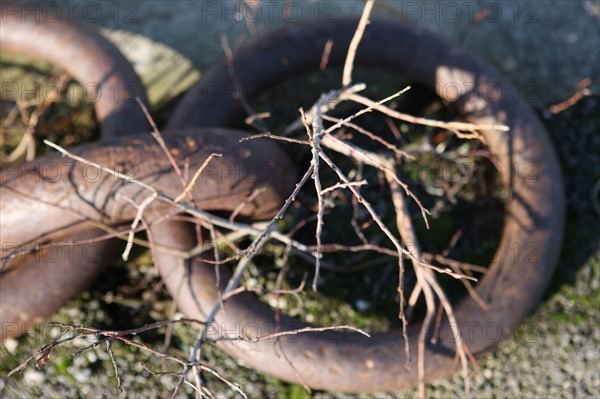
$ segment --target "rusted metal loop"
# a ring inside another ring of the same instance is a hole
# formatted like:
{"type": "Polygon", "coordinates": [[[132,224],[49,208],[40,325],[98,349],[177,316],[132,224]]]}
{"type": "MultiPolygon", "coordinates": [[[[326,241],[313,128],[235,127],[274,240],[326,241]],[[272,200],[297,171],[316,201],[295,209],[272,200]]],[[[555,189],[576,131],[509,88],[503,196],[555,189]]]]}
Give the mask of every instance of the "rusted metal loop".
{"type": "MultiPolygon", "coordinates": [[[[120,178],[108,171],[54,154],[21,165],[20,169],[2,173],[0,184],[3,243],[19,243],[17,247],[3,246],[2,255],[21,254],[3,259],[3,266],[10,269],[0,277],[0,319],[2,323],[1,338],[22,334],[36,322],[42,321],[56,311],[71,297],[79,292],[97,271],[98,264],[106,260],[101,241],[71,247],[68,242],[89,239],[108,232],[96,228],[99,222],[110,228],[132,223],[141,205],[159,189],[161,194],[144,208],[143,219],[150,225],[165,214],[182,212],[164,200],[165,196],[173,199],[184,191],[180,180],[158,142],[139,136],[79,146],[71,151],[87,161],[108,166],[127,163],[133,167],[125,175],[155,189],[147,189],[137,182],[120,178]],[[50,243],[54,253],[37,252],[38,246],[50,243]],[[52,169],[52,179],[45,174],[52,169]]],[[[214,153],[222,155],[208,163],[201,178],[190,193],[194,200],[194,206],[207,210],[233,210],[259,187],[263,189],[258,197],[241,210],[240,215],[264,218],[273,215],[294,182],[287,175],[292,168],[287,156],[273,143],[249,142],[242,146],[239,142],[247,133],[228,129],[206,128],[166,133],[165,141],[180,169],[195,171],[214,153]]]]}
{"type": "MultiPolygon", "coordinates": [[[[88,164],[79,163],[54,154],[31,162],[3,168],[0,175],[2,264],[0,279],[0,339],[22,334],[57,311],[63,304],[83,290],[101,270],[106,260],[117,253],[113,243],[96,241],[108,231],[97,227],[99,221],[110,229],[132,220],[137,213],[133,203],[140,203],[153,193],[88,164]],[[89,243],[74,245],[70,243],[83,241],[89,243]]],[[[264,145],[257,143],[239,144],[243,132],[222,129],[206,129],[179,132],[165,131],[166,143],[181,169],[195,170],[214,152],[222,156],[207,165],[202,179],[192,192],[195,206],[211,210],[233,210],[260,186],[261,194],[243,208],[239,214],[262,218],[270,217],[281,202],[281,190],[289,191],[291,166],[287,157],[274,144],[264,145]]],[[[60,23],[64,29],[42,22],[30,15],[31,19],[24,20],[20,24],[15,18],[1,28],[11,28],[11,35],[2,36],[3,46],[50,60],[59,60],[62,67],[73,68],[70,64],[64,66],[64,60],[77,51],[91,52],[92,56],[83,61],[82,70],[74,69],[80,81],[87,82],[90,61],[96,66],[117,65],[114,76],[132,75],[139,82],[132,68],[120,54],[94,31],[60,23]],[[46,43],[30,42],[24,32],[32,31],[49,39],[46,43]],[[21,40],[24,47],[13,47],[21,40]],[[64,34],[72,40],[64,42],[64,34]],[[100,48],[93,47],[96,42],[101,43],[100,48]],[[45,44],[41,50],[35,45],[45,44]],[[3,42],[8,36],[10,44],[3,42]]],[[[78,147],[72,151],[82,157],[154,186],[165,195],[177,196],[183,189],[166,156],[156,142],[140,137],[107,141],[78,147]]],[[[110,125],[117,130],[102,129],[104,136],[129,135],[147,126],[146,118],[130,131],[126,131],[129,115],[127,102],[114,104],[104,101],[99,107],[98,115],[110,119],[110,125]]],[[[156,201],[143,212],[148,222],[173,208],[156,201]]],[[[136,90],[144,103],[143,87],[139,86],[136,90]]]]}
{"type": "MultiPolygon", "coordinates": [[[[20,335],[54,313],[66,302],[81,292],[100,272],[109,258],[116,254],[115,241],[94,242],[106,231],[89,227],[70,230],[70,234],[60,232],[60,217],[54,218],[49,204],[66,205],[70,202],[69,195],[76,195],[76,190],[62,198],[51,189],[61,180],[65,161],[55,156],[50,164],[41,159],[30,163],[4,166],[0,173],[0,190],[2,197],[0,204],[0,240],[2,257],[0,283],[0,339],[20,335]],[[40,243],[56,241],[78,241],[92,240],[90,245],[52,245],[45,249],[11,259],[9,255],[27,251],[36,240],[40,243]],[[11,192],[12,180],[18,175],[23,179],[22,188],[30,197],[21,200],[11,192]],[[58,231],[39,242],[40,238],[47,235],[55,224],[58,231]],[[17,267],[6,274],[6,268],[17,267]],[[42,198],[50,202],[41,204],[42,198]]],[[[47,61],[65,70],[81,83],[94,103],[96,115],[103,137],[120,137],[149,131],[149,123],[135,99],[135,95],[148,107],[146,92],[132,66],[117,48],[92,27],[59,20],[51,21],[41,15],[33,13],[9,12],[4,7],[0,22],[0,50],[24,54],[47,61]]]]}
{"type": "Polygon", "coordinates": [[[0,38],[0,51],[5,52],[14,52],[31,56],[48,62],[63,69],[77,80],[84,88],[86,95],[94,104],[97,119],[101,126],[103,137],[119,137],[149,131],[149,124],[134,97],[139,97],[143,103],[148,104],[145,90],[132,66],[116,47],[91,26],[80,24],[74,24],[62,19],[49,21],[45,16],[34,13],[8,12],[3,6],[0,24],[2,34],[0,38]]]}
{"type": "MultiPolygon", "coordinates": [[[[500,340],[510,334],[539,301],[552,276],[562,240],[565,210],[561,173],[555,153],[544,129],[529,107],[518,98],[518,92],[493,69],[459,45],[414,25],[378,20],[368,25],[357,54],[355,65],[377,67],[411,76],[433,90],[472,122],[509,125],[511,132],[483,131],[490,150],[499,160],[503,183],[511,194],[506,203],[506,215],[502,239],[493,262],[476,289],[489,306],[485,311],[470,297],[454,308],[463,339],[477,357],[494,348],[500,340]],[[507,256],[515,246],[535,248],[535,257],[507,256]],[[535,171],[535,181],[523,178],[532,167],[535,171]],[[443,90],[451,86],[459,89],[459,96],[456,91],[443,90]]],[[[407,388],[418,383],[416,362],[407,370],[402,332],[393,331],[368,337],[337,332],[303,334],[281,339],[258,342],[221,342],[221,347],[248,366],[289,381],[306,384],[312,388],[338,391],[373,392],[407,388]]],[[[341,65],[357,24],[357,20],[344,20],[336,23],[294,24],[267,34],[244,46],[235,55],[236,84],[230,77],[224,60],[205,73],[204,77],[185,97],[170,122],[171,127],[194,126],[224,126],[237,122],[243,113],[236,90],[242,89],[250,100],[267,87],[307,72],[317,71],[326,41],[332,39],[334,44],[329,59],[330,65],[341,65]],[[216,89],[221,96],[208,95],[216,89]]],[[[170,254],[154,252],[154,259],[168,287],[188,316],[203,319],[218,301],[213,266],[194,261],[192,276],[187,277],[170,254]],[[190,284],[179,284],[188,277],[190,284]]],[[[248,333],[264,336],[275,330],[291,330],[305,326],[297,320],[283,317],[281,324],[276,324],[273,311],[251,294],[243,293],[225,301],[226,312],[217,313],[213,337],[248,333]]],[[[448,376],[455,372],[453,334],[441,334],[437,344],[427,341],[425,359],[427,381],[448,376]]],[[[184,249],[195,245],[189,226],[178,222],[170,222],[150,228],[157,243],[184,249]]],[[[419,325],[409,331],[410,352],[416,355],[419,325]]],[[[441,332],[450,332],[447,320],[441,326],[441,332]]]]}

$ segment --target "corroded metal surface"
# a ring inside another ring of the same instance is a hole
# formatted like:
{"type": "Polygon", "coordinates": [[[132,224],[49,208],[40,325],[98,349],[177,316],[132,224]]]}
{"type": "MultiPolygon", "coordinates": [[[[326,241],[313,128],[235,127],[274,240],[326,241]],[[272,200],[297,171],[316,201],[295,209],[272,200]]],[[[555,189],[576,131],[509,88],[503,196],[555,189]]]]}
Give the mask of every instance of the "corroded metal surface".
{"type": "MultiPolygon", "coordinates": [[[[54,154],[20,166],[14,173],[3,171],[0,182],[2,226],[1,243],[18,243],[18,247],[3,245],[2,257],[8,257],[2,266],[10,270],[0,277],[0,318],[2,322],[2,337],[18,335],[37,321],[41,321],[55,312],[69,299],[84,288],[89,276],[104,257],[103,248],[96,242],[81,246],[81,253],[67,245],[62,250],[63,256],[53,261],[51,255],[37,254],[9,258],[12,254],[32,250],[45,243],[86,239],[82,234],[97,230],[97,221],[109,226],[118,226],[131,222],[136,215],[137,208],[152,192],[91,166],[54,154]],[[74,262],[68,262],[71,256],[81,257],[74,262]]],[[[240,215],[266,218],[276,211],[284,193],[291,192],[292,180],[286,174],[292,169],[287,157],[274,143],[250,142],[243,146],[237,145],[245,133],[228,129],[207,128],[167,133],[166,142],[181,170],[196,171],[212,153],[223,154],[207,165],[202,178],[191,192],[196,206],[206,210],[233,210],[259,186],[265,189],[241,211],[240,215]]],[[[155,188],[171,198],[176,198],[183,190],[180,180],[160,146],[146,137],[135,137],[81,146],[73,150],[75,154],[89,161],[104,165],[128,165],[127,175],[155,188]]],[[[175,208],[158,199],[144,210],[145,221],[150,224],[156,219],[174,212],[175,208]]]]}
{"type": "MultiPolygon", "coordinates": [[[[15,265],[22,265],[18,271],[5,273],[0,278],[0,337],[17,336],[50,316],[69,300],[76,296],[101,272],[106,261],[116,254],[114,241],[96,242],[92,245],[76,245],[54,246],[9,260],[3,257],[28,249],[28,242],[40,240],[94,240],[107,233],[97,228],[72,229],[70,233],[58,231],[46,239],[42,237],[55,223],[60,226],[61,220],[47,211],[53,206],[35,200],[46,197],[53,201],[59,201],[58,193],[44,190],[52,188],[51,182],[56,180],[63,160],[55,158],[55,162],[48,164],[41,160],[27,164],[5,165],[1,171],[0,230],[3,272],[15,265]],[[9,182],[20,174],[22,183],[30,199],[21,201],[10,192],[9,182]],[[31,170],[36,167],[40,168],[37,175],[31,170]]],[[[68,72],[86,89],[88,99],[92,100],[103,138],[120,137],[148,131],[150,126],[134,97],[138,97],[147,106],[145,91],[133,68],[118,49],[91,27],[73,24],[60,20],[48,20],[34,13],[3,13],[0,23],[0,51],[24,54],[47,61],[68,72]]]]}
{"type": "Polygon", "coordinates": [[[80,82],[86,92],[86,97],[94,103],[97,119],[102,125],[104,137],[116,137],[149,131],[149,124],[134,97],[138,97],[147,104],[145,91],[132,66],[116,47],[90,26],[69,23],[60,19],[51,21],[34,13],[24,14],[7,12],[1,16],[0,27],[1,31],[0,48],[1,52],[15,52],[32,56],[51,63],[63,69],[80,82]]]}
{"type": "MultiPolygon", "coordinates": [[[[429,87],[473,122],[506,124],[511,132],[483,131],[491,152],[498,158],[504,184],[512,193],[506,204],[506,216],[502,239],[493,263],[477,287],[477,292],[490,305],[485,311],[471,298],[465,299],[455,310],[466,345],[477,356],[493,349],[501,339],[509,335],[538,302],[551,279],[562,240],[564,217],[563,187],[558,162],[545,131],[529,107],[517,98],[515,89],[491,68],[458,45],[416,26],[385,21],[373,21],[367,28],[358,51],[355,64],[380,68],[409,75],[429,87]],[[536,249],[534,256],[510,256],[515,245],[536,249]],[[533,179],[525,178],[533,169],[536,173],[533,179]]],[[[405,364],[404,338],[399,330],[366,338],[357,334],[335,333],[314,333],[257,343],[239,342],[223,342],[222,348],[249,366],[284,379],[319,389],[360,392],[393,390],[414,386],[418,381],[416,363],[408,370],[405,364]]],[[[170,126],[223,126],[235,122],[235,117],[243,114],[235,88],[242,88],[248,98],[253,98],[263,90],[289,78],[318,69],[326,41],[332,39],[334,44],[329,59],[330,65],[341,65],[357,23],[354,19],[332,24],[292,25],[266,35],[240,49],[235,55],[236,83],[231,79],[224,61],[206,72],[203,78],[185,97],[170,122],[170,126]]],[[[241,332],[239,326],[254,326],[247,331],[260,330],[264,335],[275,330],[274,312],[248,293],[232,297],[226,304],[226,311],[217,314],[214,335],[241,332]]],[[[178,302],[189,316],[203,318],[218,300],[212,267],[197,262],[191,277],[193,292],[184,288],[178,302]],[[203,308],[198,309],[194,295],[203,308]]],[[[444,333],[435,345],[428,342],[425,357],[426,381],[449,376],[456,371],[454,342],[446,321],[439,329],[444,333]]],[[[168,233],[154,235],[158,241],[184,248],[193,245],[189,234],[180,233],[182,227],[171,222],[168,233]]],[[[168,254],[155,255],[160,272],[172,292],[183,277],[180,270],[169,267],[168,254]]],[[[410,353],[416,356],[419,325],[409,331],[410,353]]],[[[302,328],[303,324],[296,320],[284,319],[279,330],[302,328]]]]}
{"type": "MultiPolygon", "coordinates": [[[[507,124],[511,132],[484,131],[491,152],[499,159],[504,186],[512,192],[507,201],[503,237],[493,263],[476,290],[490,306],[484,311],[469,297],[457,306],[456,313],[466,344],[476,356],[493,349],[534,308],[550,280],[561,244],[564,216],[564,202],[560,171],[554,152],[543,129],[529,108],[516,97],[514,89],[489,67],[461,47],[413,25],[374,20],[367,29],[355,60],[358,65],[380,67],[412,76],[429,87],[473,122],[507,124]],[[535,245],[535,257],[507,256],[512,245],[535,245]],[[533,167],[536,171],[534,180],[523,178],[533,167]],[[460,96],[445,87],[460,87],[460,96]],[[491,97],[489,87],[496,89],[491,97]]],[[[43,240],[57,239],[68,226],[70,235],[83,235],[97,220],[113,226],[129,222],[137,212],[126,197],[139,204],[149,194],[138,186],[104,175],[99,179],[85,179],[85,166],[53,156],[23,166],[12,175],[2,172],[2,243],[10,241],[33,246],[43,240]],[[38,178],[45,165],[59,163],[62,179],[51,181],[38,178]],[[36,214],[27,211],[35,206],[36,214]]],[[[319,389],[362,392],[400,389],[417,384],[417,366],[406,369],[403,334],[394,331],[369,337],[335,332],[307,334],[256,343],[223,341],[219,346],[249,366],[284,379],[319,389]]],[[[270,33],[241,48],[234,57],[238,82],[250,99],[267,87],[306,71],[317,71],[326,40],[334,40],[330,64],[341,65],[356,25],[355,19],[326,24],[294,25],[270,33]]],[[[232,165],[277,164],[277,170],[292,170],[285,154],[273,142],[246,142],[242,148],[238,143],[241,133],[220,128],[164,134],[179,163],[189,162],[193,171],[214,151],[227,154],[213,165],[216,170],[232,170],[232,165]]],[[[262,180],[234,174],[205,181],[193,192],[199,208],[231,211],[259,185],[268,189],[243,211],[250,217],[263,218],[271,216],[294,185],[288,174],[264,174],[262,180]]],[[[223,62],[207,72],[201,82],[184,99],[169,124],[170,128],[220,126],[232,125],[242,113],[236,90],[223,62]]],[[[150,139],[134,138],[81,147],[74,151],[89,160],[108,165],[130,162],[137,165],[137,178],[174,197],[183,188],[160,149],[150,139]]],[[[154,248],[153,255],[160,273],[187,316],[203,319],[219,300],[213,267],[193,259],[189,276],[173,254],[154,248]]],[[[260,335],[303,327],[301,322],[286,317],[276,326],[273,311],[248,292],[233,297],[226,301],[226,311],[217,313],[212,338],[228,333],[260,335]]],[[[15,274],[11,271],[0,277],[3,298],[0,307],[2,323],[9,318],[33,320],[31,303],[21,302],[23,288],[32,283],[38,272],[15,274]]],[[[435,344],[427,343],[425,359],[427,381],[455,373],[454,344],[447,333],[435,344]]],[[[196,245],[192,227],[180,221],[158,221],[148,229],[156,244],[187,250],[196,245]]],[[[146,210],[152,220],[174,210],[158,200],[146,210]]],[[[416,354],[419,325],[409,331],[409,349],[416,354]]],[[[41,285],[37,288],[42,296],[53,296],[41,285]]],[[[57,303],[38,317],[46,317],[56,309],[57,303]]],[[[441,331],[448,331],[447,322],[442,322],[441,331]]]]}

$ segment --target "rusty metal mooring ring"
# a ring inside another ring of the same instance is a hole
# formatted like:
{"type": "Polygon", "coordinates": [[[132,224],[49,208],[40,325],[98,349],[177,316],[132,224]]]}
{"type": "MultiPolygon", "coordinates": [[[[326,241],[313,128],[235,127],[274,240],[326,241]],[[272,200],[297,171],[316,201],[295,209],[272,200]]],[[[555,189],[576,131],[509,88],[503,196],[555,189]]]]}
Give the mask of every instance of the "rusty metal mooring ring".
{"type": "MultiPolygon", "coordinates": [[[[80,293],[100,272],[108,259],[116,254],[114,241],[97,242],[91,245],[76,245],[59,248],[59,254],[50,254],[47,250],[10,260],[4,258],[14,252],[33,247],[38,238],[48,241],[43,235],[52,229],[53,223],[60,229],[60,220],[52,219],[51,214],[43,217],[49,205],[37,201],[47,194],[42,191],[52,187],[47,180],[56,178],[62,160],[55,159],[55,163],[45,164],[35,161],[27,164],[7,165],[0,171],[0,220],[1,226],[0,237],[3,273],[0,279],[0,339],[20,335],[57,311],[70,299],[80,293]],[[27,198],[15,197],[10,191],[8,183],[18,175],[26,176],[37,168],[39,179],[46,180],[45,185],[37,185],[31,180],[22,185],[27,194],[27,198]],[[20,263],[18,270],[6,272],[7,268],[20,263]]],[[[145,90],[132,66],[116,47],[90,26],[68,23],[61,20],[49,21],[42,16],[33,14],[3,13],[0,25],[0,51],[28,55],[49,62],[66,71],[82,85],[93,102],[102,137],[107,138],[138,134],[149,130],[148,121],[135,99],[136,95],[147,106],[145,90]]],[[[106,233],[101,230],[88,227],[69,234],[60,235],[58,230],[54,237],[65,241],[92,240],[106,233]]]]}
{"type": "MultiPolygon", "coordinates": [[[[58,256],[36,253],[37,246],[58,241],[69,242],[94,239],[107,233],[94,225],[95,220],[113,227],[131,221],[137,210],[132,202],[149,194],[135,184],[127,183],[97,169],[53,154],[30,162],[2,169],[0,177],[2,264],[0,279],[0,339],[20,335],[57,311],[67,301],[82,291],[100,271],[110,256],[116,254],[114,243],[104,242],[69,246],[58,256]]],[[[72,72],[84,86],[88,83],[99,88],[98,93],[109,83],[119,90],[118,97],[98,95],[95,107],[105,140],[101,143],[78,146],[73,152],[88,160],[112,167],[125,164],[135,169],[124,172],[141,181],[155,186],[168,195],[176,196],[183,189],[168,160],[156,142],[135,135],[150,130],[145,116],[132,96],[137,95],[146,103],[145,92],[131,66],[117,49],[93,29],[78,25],[41,22],[31,14],[26,20],[10,16],[3,20],[2,30],[8,29],[11,34],[2,36],[2,49],[29,54],[52,62],[72,72]],[[74,53],[86,55],[69,60],[74,53]],[[125,139],[118,136],[134,136],[125,139]]],[[[267,189],[243,210],[241,215],[265,218],[272,216],[282,201],[283,193],[292,190],[283,173],[292,170],[289,160],[275,144],[237,145],[245,133],[228,129],[211,128],[164,132],[167,144],[182,169],[184,163],[193,171],[213,153],[221,153],[222,157],[209,165],[211,170],[225,170],[234,166],[243,170],[253,170],[255,164],[271,168],[256,176],[215,174],[200,183],[193,193],[196,205],[208,210],[233,210],[259,186],[267,189]]],[[[159,202],[147,208],[144,214],[150,220],[175,209],[159,202]]]]}
{"type": "MultiPolygon", "coordinates": [[[[529,107],[518,98],[518,92],[494,70],[462,47],[417,26],[376,19],[367,26],[356,56],[355,65],[377,67],[410,76],[431,89],[468,119],[476,123],[503,124],[510,126],[510,132],[483,131],[490,150],[499,160],[503,184],[512,193],[506,202],[506,216],[502,239],[494,261],[476,289],[489,306],[485,311],[471,298],[467,298],[454,309],[463,337],[472,352],[478,356],[494,348],[500,340],[510,334],[538,302],[553,274],[562,240],[565,209],[562,180],[557,158],[544,129],[529,107]],[[536,250],[533,258],[507,256],[513,244],[524,246],[533,245],[536,250]],[[454,91],[443,90],[449,86],[461,88],[458,97],[454,91]],[[536,172],[533,181],[525,177],[533,168],[536,172]]],[[[250,100],[264,89],[307,72],[318,71],[325,42],[333,40],[333,48],[329,56],[329,65],[341,65],[357,25],[357,20],[350,19],[332,23],[294,24],[269,33],[242,47],[234,56],[235,84],[224,61],[207,71],[200,82],[187,93],[169,123],[170,127],[195,126],[226,126],[236,122],[242,114],[242,106],[236,93],[240,88],[250,100]],[[208,95],[217,88],[221,96],[208,95]]],[[[276,346],[273,340],[256,343],[224,341],[220,346],[248,366],[286,380],[306,384],[312,388],[336,391],[371,392],[401,389],[417,385],[417,367],[406,370],[403,336],[399,330],[367,337],[339,332],[313,333],[280,340],[276,346]]],[[[234,326],[257,325],[264,336],[275,324],[274,312],[252,294],[244,293],[230,298],[215,319],[216,334],[239,330],[234,326]]],[[[213,267],[196,261],[190,281],[177,296],[180,305],[188,316],[202,318],[218,300],[213,267]]],[[[425,357],[426,381],[449,376],[454,372],[454,344],[449,336],[435,344],[427,343],[425,357]]],[[[192,234],[182,232],[182,223],[169,222],[164,233],[155,227],[151,228],[158,243],[186,249],[194,245],[192,234]]],[[[173,294],[184,276],[182,270],[172,267],[173,257],[163,253],[154,255],[160,273],[173,294]]],[[[280,328],[284,331],[303,327],[304,323],[288,318],[282,320],[280,328]]],[[[410,353],[417,353],[418,325],[409,334],[410,353]]]]}
{"type": "Polygon", "coordinates": [[[149,131],[149,125],[141,109],[135,100],[136,95],[147,105],[145,89],[130,63],[115,46],[91,27],[86,25],[68,23],[62,20],[50,21],[42,16],[34,14],[25,15],[4,13],[0,22],[2,33],[0,39],[0,51],[5,52],[13,52],[28,55],[51,63],[63,69],[76,79],[85,88],[88,97],[93,101],[97,118],[102,128],[103,137],[118,137],[149,131]]]}

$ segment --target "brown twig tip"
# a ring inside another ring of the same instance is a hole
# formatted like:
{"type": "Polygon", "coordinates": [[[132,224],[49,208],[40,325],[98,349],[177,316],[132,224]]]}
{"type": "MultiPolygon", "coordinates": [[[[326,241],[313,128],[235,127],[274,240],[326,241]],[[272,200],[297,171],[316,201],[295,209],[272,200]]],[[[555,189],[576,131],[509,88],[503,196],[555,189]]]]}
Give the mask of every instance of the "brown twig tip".
{"type": "Polygon", "coordinates": [[[254,114],[249,116],[245,118],[245,124],[250,126],[254,124],[256,121],[265,119],[271,117],[271,113],[269,112],[261,112],[263,113],[254,114]]]}
{"type": "Polygon", "coordinates": [[[326,69],[329,62],[329,57],[334,44],[333,40],[329,39],[325,44],[319,68],[322,72],[326,69]]]}
{"type": "Polygon", "coordinates": [[[565,100],[549,107],[550,112],[553,114],[557,114],[562,112],[573,106],[583,98],[592,94],[592,92],[588,88],[592,83],[591,77],[587,77],[576,85],[574,94],[565,100]]]}

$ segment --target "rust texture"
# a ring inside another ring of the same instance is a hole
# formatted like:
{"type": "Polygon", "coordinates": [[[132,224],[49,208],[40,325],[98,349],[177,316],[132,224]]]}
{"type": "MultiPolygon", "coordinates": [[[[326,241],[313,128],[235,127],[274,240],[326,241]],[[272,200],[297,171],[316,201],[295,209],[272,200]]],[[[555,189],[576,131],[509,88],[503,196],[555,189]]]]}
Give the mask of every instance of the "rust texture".
{"type": "MultiPolygon", "coordinates": [[[[475,289],[490,306],[484,311],[469,297],[454,308],[466,343],[476,356],[491,350],[537,305],[552,276],[562,240],[564,205],[561,175],[555,153],[541,124],[527,105],[514,96],[515,89],[492,68],[456,44],[414,25],[381,20],[372,22],[366,30],[356,57],[356,65],[379,67],[413,77],[430,88],[472,122],[506,124],[510,132],[484,131],[490,151],[499,159],[503,182],[511,194],[506,203],[506,217],[497,257],[475,289]],[[536,245],[535,258],[505,256],[515,243],[536,245]],[[515,169],[514,164],[535,166],[536,181],[516,177],[530,169],[515,169]],[[450,84],[466,88],[460,97],[443,89],[450,84]],[[500,96],[485,97],[491,84],[500,96]]],[[[246,217],[265,219],[273,215],[294,186],[292,167],[285,153],[273,141],[238,142],[244,132],[225,129],[244,117],[224,60],[205,73],[203,79],[184,97],[163,134],[178,163],[189,162],[193,171],[214,151],[225,155],[214,162],[215,171],[251,163],[260,165],[277,164],[276,169],[288,173],[262,174],[262,179],[249,179],[240,173],[203,180],[193,192],[196,203],[202,210],[232,210],[259,186],[267,189],[243,210],[246,217]]],[[[134,184],[118,181],[108,174],[93,182],[82,178],[85,173],[84,165],[53,155],[19,167],[13,174],[3,171],[0,183],[2,242],[16,242],[29,249],[42,242],[99,233],[92,229],[96,220],[114,227],[132,221],[137,211],[125,197],[139,203],[149,194],[134,184]],[[38,178],[45,165],[59,163],[62,179],[51,181],[38,178]]],[[[417,384],[417,365],[407,369],[402,335],[398,330],[366,337],[339,332],[314,333],[256,343],[237,341],[217,344],[250,367],[283,379],[331,391],[370,392],[401,389],[417,384]]],[[[318,70],[326,41],[333,40],[329,64],[341,65],[358,21],[342,20],[336,23],[296,24],[265,34],[239,49],[234,62],[238,83],[250,100],[267,87],[297,75],[318,70]]],[[[6,261],[18,264],[0,277],[2,326],[8,321],[21,321],[26,328],[56,311],[67,300],[55,291],[70,285],[69,298],[82,289],[89,278],[80,275],[85,268],[96,270],[100,261],[88,262],[87,266],[67,264],[40,265],[23,256],[6,261]]],[[[113,139],[79,147],[72,151],[89,160],[107,165],[130,162],[138,166],[134,177],[174,197],[181,193],[181,184],[155,141],[147,137],[113,139]]],[[[192,259],[189,268],[181,268],[177,256],[153,248],[155,266],[187,316],[204,320],[218,300],[214,266],[192,259]]],[[[255,325],[264,333],[302,328],[302,322],[286,317],[275,327],[274,311],[248,292],[227,299],[225,312],[217,313],[213,338],[237,330],[235,326],[255,325]]],[[[427,342],[425,360],[427,381],[448,376],[456,371],[454,343],[445,335],[435,344],[427,342]]],[[[188,250],[197,244],[193,226],[180,221],[162,220],[149,226],[156,244],[188,250]]],[[[152,222],[175,209],[157,200],[144,213],[152,222]]],[[[416,356],[419,325],[409,331],[410,352],[416,356]]],[[[72,38],[65,43],[57,39],[56,50],[69,54],[71,43],[79,41],[72,38]]],[[[37,54],[33,44],[19,43],[11,49],[37,54]]],[[[2,337],[21,334],[25,330],[6,331],[3,326],[2,337]]],[[[99,41],[87,40],[83,46],[95,47],[99,41]]],[[[13,20],[13,30],[24,29],[13,20]]],[[[62,56],[49,60],[60,65],[62,56]]],[[[230,277],[224,269],[221,282],[230,277]]]]}

